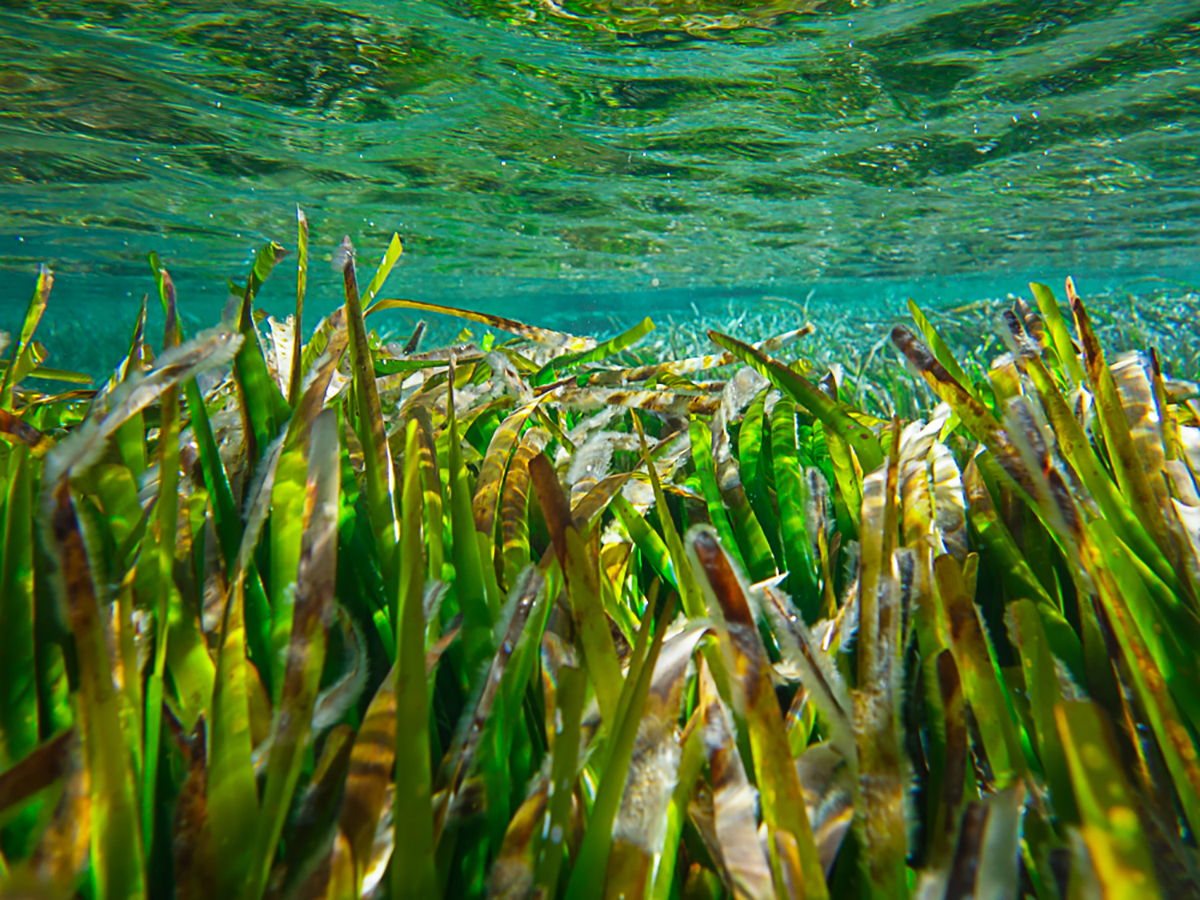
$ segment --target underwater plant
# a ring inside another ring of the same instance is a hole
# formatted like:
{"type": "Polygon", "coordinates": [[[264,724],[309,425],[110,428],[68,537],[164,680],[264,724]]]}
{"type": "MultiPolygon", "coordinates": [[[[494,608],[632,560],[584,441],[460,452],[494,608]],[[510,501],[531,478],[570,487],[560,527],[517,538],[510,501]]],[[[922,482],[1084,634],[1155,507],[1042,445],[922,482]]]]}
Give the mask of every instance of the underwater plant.
{"type": "Polygon", "coordinates": [[[364,289],[348,241],[337,255],[346,301],[301,341],[309,239],[300,214],[296,316],[260,327],[255,294],[286,254],[276,243],[262,248],[225,322],[185,336],[174,284],[156,256],[150,264],[167,323],[160,351],[150,348],[143,300],[126,356],[99,388],[46,392],[29,379],[87,380],[52,368],[34,337],[54,280],[44,268],[0,387],[0,897],[461,898],[1123,898],[1197,894],[1200,694],[1200,410],[1194,385],[1170,379],[1154,350],[1108,359],[1072,282],[1065,287],[1072,328],[1050,289],[1037,284],[1001,316],[1002,356],[960,360],[921,308],[851,375],[805,352],[820,330],[800,320],[754,342],[711,330],[712,347],[632,355],[651,319],[603,341],[382,293],[402,250],[396,237],[364,289]],[[453,346],[422,350],[423,321],[406,341],[387,342],[377,323],[395,309],[467,322],[453,346]]]}

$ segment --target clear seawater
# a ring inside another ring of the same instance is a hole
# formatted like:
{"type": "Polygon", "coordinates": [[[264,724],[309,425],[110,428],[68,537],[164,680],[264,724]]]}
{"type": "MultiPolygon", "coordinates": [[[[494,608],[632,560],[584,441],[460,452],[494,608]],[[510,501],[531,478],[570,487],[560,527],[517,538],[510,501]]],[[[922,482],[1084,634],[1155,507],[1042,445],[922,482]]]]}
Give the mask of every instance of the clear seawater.
{"type": "MultiPolygon", "coordinates": [[[[636,319],[755,308],[766,296],[813,302],[864,318],[895,314],[907,298],[952,305],[1021,291],[1032,277],[1057,286],[1072,273],[1084,293],[1135,293],[1163,285],[1184,295],[1200,278],[1200,2],[1091,0],[392,0],[0,0],[0,330],[17,328],[41,261],[58,276],[41,336],[60,364],[97,370],[115,361],[142,295],[152,288],[145,255],[157,249],[179,286],[181,307],[196,326],[214,323],[228,295],[225,278],[242,279],[255,250],[270,238],[295,249],[297,204],[310,218],[313,252],[307,324],[338,302],[337,280],[324,261],[347,233],[367,268],[397,231],[407,250],[385,293],[493,311],[564,329],[605,332],[636,319]]],[[[269,312],[286,315],[294,303],[294,265],[284,262],[262,295],[269,312]]]]}

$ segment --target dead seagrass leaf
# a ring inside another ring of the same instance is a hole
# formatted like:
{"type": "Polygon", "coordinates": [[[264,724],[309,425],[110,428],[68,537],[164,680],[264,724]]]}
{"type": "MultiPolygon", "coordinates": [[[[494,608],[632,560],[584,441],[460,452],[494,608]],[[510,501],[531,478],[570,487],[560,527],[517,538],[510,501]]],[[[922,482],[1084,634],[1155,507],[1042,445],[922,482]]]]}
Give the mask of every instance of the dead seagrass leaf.
{"type": "Polygon", "coordinates": [[[830,874],[843,840],[853,821],[855,810],[854,796],[857,792],[854,774],[858,768],[853,761],[848,761],[829,741],[810,746],[796,758],[796,769],[803,789],[806,808],[813,831],[822,868],[826,876],[830,874]]]}
{"type": "Polygon", "coordinates": [[[828,894],[803,800],[803,795],[784,730],[783,717],[770,677],[771,670],[739,566],[721,545],[714,527],[698,524],[689,529],[684,542],[692,570],[702,588],[710,611],[717,620],[717,630],[733,689],[735,711],[745,715],[762,807],[762,817],[770,835],[779,830],[790,833],[798,843],[806,896],[821,898],[828,894]]]}
{"type": "Polygon", "coordinates": [[[775,896],[768,861],[758,837],[757,793],[746,777],[741,758],[734,741],[729,712],[723,707],[706,664],[701,672],[701,702],[705,756],[711,773],[711,789],[700,787],[689,804],[688,813],[718,866],[729,889],[737,896],[760,900],[775,896]]]}
{"type": "Polygon", "coordinates": [[[78,736],[68,729],[43,743],[9,768],[0,774],[0,813],[52,784],[67,773],[71,763],[72,742],[78,740],[78,736]]]}
{"type": "Polygon", "coordinates": [[[528,567],[512,592],[506,610],[509,622],[485,677],[482,681],[483,689],[473,708],[462,719],[446,757],[436,783],[444,791],[441,809],[435,804],[435,820],[441,828],[445,827],[446,821],[457,814],[458,795],[467,777],[472,771],[488,720],[499,693],[503,677],[531,614],[543,591],[545,581],[536,568],[528,567]]]}
{"type": "Polygon", "coordinates": [[[153,368],[145,375],[132,375],[96,405],[96,410],[83,425],[47,454],[43,472],[43,483],[48,486],[56,484],[76,469],[85,468],[97,459],[116,430],[133,416],[158,400],[165,391],[209,370],[229,364],[242,344],[242,334],[228,330],[214,329],[203,332],[187,342],[169,350],[157,359],[153,368]]]}
{"type": "Polygon", "coordinates": [[[441,314],[473,321],[495,329],[508,332],[536,343],[547,345],[555,350],[570,352],[590,349],[596,345],[594,340],[525,324],[512,319],[485,313],[422,301],[388,298],[378,300],[367,309],[367,314],[388,309],[414,309],[441,314]]]}
{"type": "Polygon", "coordinates": [[[356,884],[361,884],[369,866],[376,829],[387,800],[387,786],[393,775],[395,752],[396,706],[394,687],[394,672],[389,672],[380,684],[355,739],[345,782],[345,791],[338,820],[338,831],[345,839],[356,884]]]}

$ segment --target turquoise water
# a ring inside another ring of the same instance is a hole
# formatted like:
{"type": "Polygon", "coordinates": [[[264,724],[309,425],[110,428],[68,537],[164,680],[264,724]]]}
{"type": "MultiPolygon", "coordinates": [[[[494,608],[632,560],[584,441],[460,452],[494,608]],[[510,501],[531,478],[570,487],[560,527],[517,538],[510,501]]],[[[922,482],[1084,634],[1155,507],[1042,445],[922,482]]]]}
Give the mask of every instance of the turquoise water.
{"type": "MultiPolygon", "coordinates": [[[[0,328],[15,327],[41,261],[58,275],[44,340],[56,335],[85,365],[124,330],[149,282],[146,253],[155,248],[176,277],[186,313],[206,325],[226,301],[225,277],[241,278],[255,249],[270,238],[294,249],[297,203],[312,222],[314,316],[336,303],[336,279],[323,262],[346,233],[370,261],[396,230],[407,247],[388,293],[482,308],[568,328],[608,331],[615,320],[754,307],[766,295],[885,315],[911,294],[927,302],[957,303],[1020,291],[1031,276],[1059,285],[1072,272],[1086,294],[1200,282],[1200,3],[1165,0],[1010,0],[998,3],[819,0],[447,0],[403,3],[180,0],[0,1],[0,328]]],[[[294,301],[294,271],[285,262],[263,296],[269,310],[284,314],[294,301]]]]}

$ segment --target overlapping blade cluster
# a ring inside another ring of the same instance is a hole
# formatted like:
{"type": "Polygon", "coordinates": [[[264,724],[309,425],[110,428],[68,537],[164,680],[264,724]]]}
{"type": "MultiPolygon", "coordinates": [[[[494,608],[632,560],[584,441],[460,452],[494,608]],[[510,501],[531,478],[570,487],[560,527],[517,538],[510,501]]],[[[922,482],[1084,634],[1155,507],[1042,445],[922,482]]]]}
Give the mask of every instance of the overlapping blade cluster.
{"type": "Polygon", "coordinates": [[[348,240],[335,255],[346,302],[301,340],[309,235],[301,212],[296,316],[259,331],[256,294],[285,255],[275,243],[261,250],[222,327],[186,337],[171,275],[151,258],[167,326],[161,354],[147,346],[144,302],[126,356],[100,390],[39,394],[26,378],[80,379],[43,366],[47,351],[33,338],[53,284],[44,270],[0,387],[0,896],[321,898],[410,897],[596,898],[1141,897],[1200,891],[1194,834],[1200,823],[1200,600],[1200,413],[1152,351],[1109,359],[1071,282],[1066,315],[1044,285],[1002,315],[1003,357],[959,360],[922,309],[891,337],[913,380],[888,356],[889,384],[814,363],[831,352],[810,322],[780,322],[780,334],[754,343],[711,330],[720,353],[693,346],[673,360],[645,351],[651,320],[600,340],[422,301],[379,298],[403,251],[395,238],[364,289],[348,240]],[[421,351],[425,322],[398,344],[378,334],[400,309],[467,320],[457,346],[421,351]]]}

